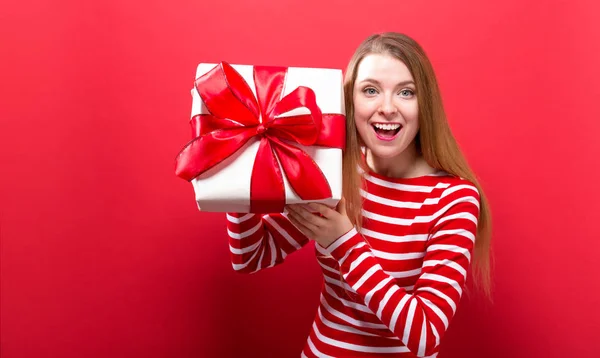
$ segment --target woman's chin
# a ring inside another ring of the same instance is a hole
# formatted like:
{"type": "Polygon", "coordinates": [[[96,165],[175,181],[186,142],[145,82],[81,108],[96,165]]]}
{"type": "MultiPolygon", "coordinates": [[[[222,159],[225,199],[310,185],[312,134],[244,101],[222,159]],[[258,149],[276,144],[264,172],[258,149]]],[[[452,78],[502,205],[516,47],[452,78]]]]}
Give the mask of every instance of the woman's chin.
{"type": "Polygon", "coordinates": [[[376,157],[380,159],[391,159],[401,155],[405,148],[381,146],[371,146],[373,147],[369,147],[369,149],[374,157],[376,157]]]}

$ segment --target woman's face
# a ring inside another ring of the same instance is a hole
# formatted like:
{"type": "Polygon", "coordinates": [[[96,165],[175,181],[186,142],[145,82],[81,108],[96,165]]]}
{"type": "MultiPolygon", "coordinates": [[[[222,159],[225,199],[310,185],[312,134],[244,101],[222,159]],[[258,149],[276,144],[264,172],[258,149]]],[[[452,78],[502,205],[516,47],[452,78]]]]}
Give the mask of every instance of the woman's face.
{"type": "Polygon", "coordinates": [[[412,144],[419,129],[418,116],[418,105],[414,80],[409,70],[403,62],[389,55],[379,54],[369,54],[361,61],[358,68],[353,94],[355,123],[358,131],[363,141],[375,157],[383,158],[391,158],[399,156],[408,147],[412,144]]]}

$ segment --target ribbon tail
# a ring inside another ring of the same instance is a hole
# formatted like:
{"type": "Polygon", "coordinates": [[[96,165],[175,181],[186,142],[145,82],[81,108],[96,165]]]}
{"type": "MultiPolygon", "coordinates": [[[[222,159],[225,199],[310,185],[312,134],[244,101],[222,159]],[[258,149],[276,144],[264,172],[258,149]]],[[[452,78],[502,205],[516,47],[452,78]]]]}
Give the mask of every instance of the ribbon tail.
{"type": "Polygon", "coordinates": [[[289,145],[274,138],[270,138],[274,150],[277,155],[291,187],[298,196],[303,200],[319,200],[333,197],[330,186],[325,176],[319,167],[310,156],[300,149],[294,146],[289,145]]]}
{"type": "Polygon", "coordinates": [[[281,171],[277,160],[274,155],[270,141],[264,137],[261,140],[256,158],[254,164],[251,177],[250,208],[250,212],[255,213],[280,213],[284,211],[285,203],[285,188],[281,171]]]}

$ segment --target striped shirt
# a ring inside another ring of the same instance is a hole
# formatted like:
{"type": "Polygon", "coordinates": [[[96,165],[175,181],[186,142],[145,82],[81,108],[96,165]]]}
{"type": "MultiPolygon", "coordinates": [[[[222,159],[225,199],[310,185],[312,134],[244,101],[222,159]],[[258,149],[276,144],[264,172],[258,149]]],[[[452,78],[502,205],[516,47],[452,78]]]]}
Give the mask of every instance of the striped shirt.
{"type": "MultiPolygon", "coordinates": [[[[464,288],[474,246],[480,204],[478,190],[469,181],[442,173],[413,178],[389,178],[370,172],[365,174],[365,187],[360,191],[363,198],[363,225],[359,233],[354,228],[325,249],[315,242],[315,253],[324,277],[320,302],[311,332],[302,353],[301,357],[436,357],[439,350],[440,341],[455,313],[464,288]]],[[[282,214],[259,215],[227,213],[232,263],[235,270],[250,273],[282,263],[287,255],[303,247],[309,240],[282,214]]]]}

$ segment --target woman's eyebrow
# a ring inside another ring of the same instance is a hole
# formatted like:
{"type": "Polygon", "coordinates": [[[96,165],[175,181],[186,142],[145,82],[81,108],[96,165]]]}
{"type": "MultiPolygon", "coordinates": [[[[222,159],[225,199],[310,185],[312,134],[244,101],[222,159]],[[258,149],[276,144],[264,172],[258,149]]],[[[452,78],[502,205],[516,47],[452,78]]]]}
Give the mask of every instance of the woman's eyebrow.
{"type": "MultiPolygon", "coordinates": [[[[380,82],[374,79],[368,78],[365,79],[360,81],[359,83],[368,82],[370,82],[380,86],[381,84],[380,82]]],[[[402,86],[410,84],[415,84],[414,81],[410,80],[406,80],[408,81],[403,81],[398,83],[397,86],[402,86]]]]}

